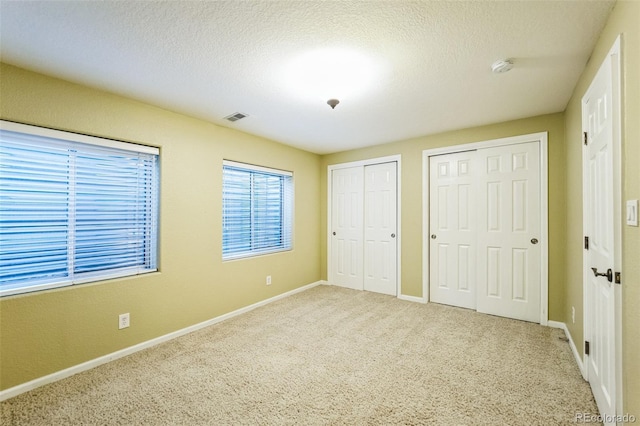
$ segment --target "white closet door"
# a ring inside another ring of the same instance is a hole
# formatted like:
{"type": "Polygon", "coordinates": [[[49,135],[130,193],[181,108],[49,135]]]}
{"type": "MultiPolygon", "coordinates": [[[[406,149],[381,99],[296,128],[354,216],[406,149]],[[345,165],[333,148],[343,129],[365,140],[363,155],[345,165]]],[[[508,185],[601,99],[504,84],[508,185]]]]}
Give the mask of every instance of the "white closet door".
{"type": "Polygon", "coordinates": [[[478,173],[475,151],[441,155],[430,157],[430,240],[430,298],[433,302],[473,309],[476,308],[476,220],[477,207],[475,186],[478,173]]]}
{"type": "Polygon", "coordinates": [[[332,171],[332,267],[332,284],[359,290],[363,290],[363,209],[364,201],[363,192],[364,188],[363,181],[364,167],[353,167],[351,168],[337,169],[332,171]]]}
{"type": "Polygon", "coordinates": [[[397,242],[396,234],[397,214],[397,183],[396,162],[365,166],[364,199],[364,290],[396,296],[397,291],[397,242]]]}
{"type": "Polygon", "coordinates": [[[478,209],[478,286],[477,311],[486,313],[534,322],[540,322],[540,271],[541,251],[538,242],[540,235],[540,189],[539,164],[540,160],[539,145],[536,141],[479,150],[478,154],[482,165],[478,191],[481,203],[478,209]]]}

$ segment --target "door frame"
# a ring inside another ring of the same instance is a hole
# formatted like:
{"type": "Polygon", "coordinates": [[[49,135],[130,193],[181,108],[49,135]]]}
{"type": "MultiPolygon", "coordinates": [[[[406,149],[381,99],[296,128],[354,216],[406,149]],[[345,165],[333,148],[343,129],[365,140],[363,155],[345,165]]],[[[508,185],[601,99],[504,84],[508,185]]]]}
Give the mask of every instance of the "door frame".
{"type": "Polygon", "coordinates": [[[422,195],[423,207],[423,220],[422,247],[423,257],[422,262],[423,292],[422,302],[427,303],[430,299],[429,291],[430,255],[429,251],[430,219],[430,208],[429,204],[430,186],[429,175],[430,177],[429,160],[431,156],[503,146],[529,142],[538,142],[540,150],[540,228],[540,247],[541,251],[540,268],[540,325],[548,325],[548,131],[529,134],[445,147],[426,150],[423,151],[422,177],[423,187],[422,195]]]}
{"type": "MultiPolygon", "coordinates": [[[[614,271],[623,273],[622,264],[622,138],[622,91],[621,58],[621,35],[618,35],[609,51],[599,67],[581,101],[582,132],[589,131],[585,124],[585,110],[586,98],[597,75],[604,66],[611,66],[612,90],[612,129],[613,197],[614,201],[613,208],[614,234],[613,238],[614,252],[614,271]]],[[[614,284],[614,335],[615,346],[614,350],[615,376],[615,399],[614,406],[617,414],[623,413],[622,328],[622,285],[614,284]]],[[[586,341],[591,335],[588,318],[590,318],[588,286],[589,260],[587,250],[583,250],[583,268],[582,272],[583,280],[583,340],[586,341]]],[[[588,206],[585,201],[584,193],[589,177],[587,165],[589,160],[583,144],[582,162],[583,218],[583,235],[588,236],[587,221],[588,206]]],[[[589,374],[588,359],[583,346],[582,367],[583,377],[589,382],[589,374]]]]}
{"type": "Polygon", "coordinates": [[[401,238],[402,238],[401,225],[401,155],[392,155],[390,156],[380,157],[344,163],[333,164],[327,166],[327,236],[327,279],[329,284],[334,285],[331,281],[332,273],[333,269],[331,235],[332,223],[332,174],[333,170],[379,164],[392,162],[396,162],[396,191],[397,209],[396,225],[397,229],[396,234],[396,242],[397,246],[396,255],[396,293],[398,298],[402,299],[401,272],[401,238]]]}

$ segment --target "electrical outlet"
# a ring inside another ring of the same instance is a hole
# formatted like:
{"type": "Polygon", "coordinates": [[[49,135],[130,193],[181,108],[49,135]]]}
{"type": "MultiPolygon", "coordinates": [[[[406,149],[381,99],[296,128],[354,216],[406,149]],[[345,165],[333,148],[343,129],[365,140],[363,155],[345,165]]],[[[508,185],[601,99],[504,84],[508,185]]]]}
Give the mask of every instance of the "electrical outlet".
{"type": "Polygon", "coordinates": [[[266,285],[271,285],[272,282],[271,277],[269,274],[266,278],[266,285]]]}
{"type": "Polygon", "coordinates": [[[575,307],[572,306],[571,310],[572,314],[572,323],[576,324],[575,323],[575,307]]]}
{"type": "Polygon", "coordinates": [[[129,313],[119,314],[119,329],[121,329],[128,328],[130,325],[130,315],[129,313]]]}

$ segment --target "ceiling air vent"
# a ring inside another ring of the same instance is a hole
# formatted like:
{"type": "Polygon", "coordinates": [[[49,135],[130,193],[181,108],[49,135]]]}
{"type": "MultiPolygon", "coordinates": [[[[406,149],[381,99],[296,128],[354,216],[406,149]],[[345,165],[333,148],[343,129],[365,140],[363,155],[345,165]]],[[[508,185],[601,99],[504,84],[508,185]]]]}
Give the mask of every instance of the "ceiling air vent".
{"type": "Polygon", "coordinates": [[[241,113],[238,112],[231,115],[224,117],[227,120],[231,122],[234,122],[246,117],[248,115],[241,113]]]}

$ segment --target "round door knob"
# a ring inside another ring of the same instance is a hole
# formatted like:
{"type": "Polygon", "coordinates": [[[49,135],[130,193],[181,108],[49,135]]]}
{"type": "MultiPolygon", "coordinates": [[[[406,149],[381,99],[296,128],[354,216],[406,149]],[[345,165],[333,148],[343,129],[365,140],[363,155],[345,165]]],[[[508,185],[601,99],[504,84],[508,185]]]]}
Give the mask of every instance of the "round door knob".
{"type": "Polygon", "coordinates": [[[391,238],[395,238],[395,233],[392,233],[391,236],[391,238]]]}
{"type": "Polygon", "coordinates": [[[431,234],[431,239],[436,239],[436,235],[435,234],[431,234]]]}
{"type": "Polygon", "coordinates": [[[331,233],[333,234],[331,235],[334,235],[335,237],[336,233],[335,231],[331,233]]]}
{"type": "Polygon", "coordinates": [[[534,238],[532,238],[531,241],[532,244],[536,244],[538,243],[538,239],[534,238]]]}

